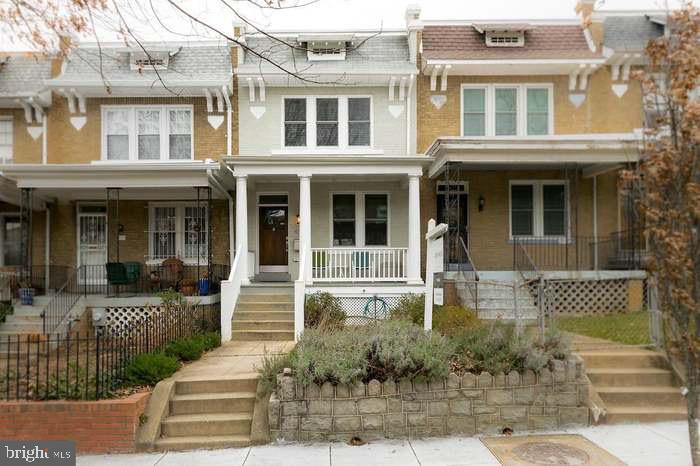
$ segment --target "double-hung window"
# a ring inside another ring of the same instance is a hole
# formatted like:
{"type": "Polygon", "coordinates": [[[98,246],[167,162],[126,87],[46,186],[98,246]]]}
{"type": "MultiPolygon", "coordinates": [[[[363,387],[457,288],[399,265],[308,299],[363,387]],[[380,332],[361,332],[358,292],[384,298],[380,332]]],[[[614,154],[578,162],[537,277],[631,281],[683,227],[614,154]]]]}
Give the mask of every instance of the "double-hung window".
{"type": "Polygon", "coordinates": [[[500,136],[539,136],[552,134],[553,104],[552,92],[554,88],[550,84],[463,84],[462,89],[461,103],[462,111],[462,136],[470,136],[474,137],[485,136],[489,137],[500,136]]]}
{"type": "Polygon", "coordinates": [[[172,105],[154,106],[115,106],[107,105],[102,107],[103,134],[102,145],[103,159],[111,161],[148,161],[189,160],[193,158],[193,133],[192,107],[172,105]]]}
{"type": "Polygon", "coordinates": [[[559,238],[567,236],[568,226],[568,211],[567,186],[565,181],[511,181],[510,188],[510,237],[534,237],[559,238]]]}
{"type": "Polygon", "coordinates": [[[372,106],[370,97],[354,96],[345,97],[329,96],[320,96],[316,97],[287,97],[283,99],[283,148],[303,148],[312,150],[317,149],[370,147],[372,143],[372,106]]]}
{"type": "Polygon", "coordinates": [[[332,246],[357,246],[361,247],[380,246],[389,246],[389,196],[385,193],[358,193],[332,193],[332,246]]]}
{"type": "Polygon", "coordinates": [[[173,257],[180,257],[183,261],[193,263],[198,261],[202,263],[207,262],[208,240],[208,215],[206,206],[198,206],[192,203],[164,203],[149,205],[149,214],[150,232],[149,236],[150,260],[155,261],[161,261],[173,257]]]}
{"type": "Polygon", "coordinates": [[[0,117],[0,163],[11,163],[13,155],[13,123],[12,119],[0,117]]]}

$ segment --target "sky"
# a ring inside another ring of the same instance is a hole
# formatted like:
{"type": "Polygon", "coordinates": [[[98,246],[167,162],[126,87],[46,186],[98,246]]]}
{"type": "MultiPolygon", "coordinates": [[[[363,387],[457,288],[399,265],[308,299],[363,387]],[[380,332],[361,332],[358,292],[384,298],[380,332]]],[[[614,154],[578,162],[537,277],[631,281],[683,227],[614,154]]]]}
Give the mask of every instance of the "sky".
{"type": "MultiPolygon", "coordinates": [[[[232,6],[239,14],[259,28],[266,30],[380,30],[401,29],[405,26],[404,13],[407,5],[419,5],[422,10],[421,19],[463,20],[468,19],[576,19],[574,10],[577,0],[273,0],[289,7],[276,10],[255,7],[254,2],[263,3],[267,0],[176,0],[177,4],[205,23],[229,34],[234,21],[239,19],[225,4],[232,6]]],[[[210,38],[221,38],[218,34],[194,23],[172,7],[166,0],[117,0],[122,6],[122,11],[139,40],[171,40],[194,41],[210,38]]],[[[666,9],[667,2],[672,7],[677,6],[682,0],[598,0],[598,9],[613,10],[666,9]]],[[[116,30],[114,17],[97,18],[97,28],[100,42],[120,40],[116,30]]],[[[27,48],[22,44],[7,40],[0,24],[0,43],[3,50],[22,50],[27,48]]],[[[95,36],[80,38],[94,43],[95,36]]]]}

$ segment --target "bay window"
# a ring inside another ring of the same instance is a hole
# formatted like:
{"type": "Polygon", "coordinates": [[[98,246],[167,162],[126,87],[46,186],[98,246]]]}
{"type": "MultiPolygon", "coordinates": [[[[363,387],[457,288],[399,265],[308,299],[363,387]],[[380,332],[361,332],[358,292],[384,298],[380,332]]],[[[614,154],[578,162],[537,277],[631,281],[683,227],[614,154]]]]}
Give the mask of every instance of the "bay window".
{"type": "Polygon", "coordinates": [[[192,119],[192,107],[171,105],[157,106],[118,106],[106,105],[102,107],[103,135],[102,146],[103,160],[118,161],[191,160],[193,156],[192,119]]]}
{"type": "Polygon", "coordinates": [[[208,214],[206,206],[198,206],[194,203],[164,203],[149,205],[149,251],[150,261],[161,261],[175,256],[186,262],[195,263],[195,262],[206,263],[208,256],[208,214]]]}
{"type": "Polygon", "coordinates": [[[333,193],[331,210],[332,214],[332,225],[331,240],[332,246],[351,247],[389,246],[389,195],[385,193],[358,193],[333,193]]]}
{"type": "Polygon", "coordinates": [[[462,84],[461,105],[462,136],[482,137],[509,136],[539,136],[553,134],[553,108],[553,86],[548,84],[462,84]]]}
{"type": "Polygon", "coordinates": [[[510,188],[510,237],[546,237],[559,238],[567,236],[568,228],[568,211],[567,186],[565,181],[511,181],[510,188]]]}
{"type": "Polygon", "coordinates": [[[370,147],[372,143],[372,106],[370,97],[356,96],[347,97],[329,96],[317,97],[287,97],[283,99],[283,148],[303,148],[310,149],[370,147]]]}

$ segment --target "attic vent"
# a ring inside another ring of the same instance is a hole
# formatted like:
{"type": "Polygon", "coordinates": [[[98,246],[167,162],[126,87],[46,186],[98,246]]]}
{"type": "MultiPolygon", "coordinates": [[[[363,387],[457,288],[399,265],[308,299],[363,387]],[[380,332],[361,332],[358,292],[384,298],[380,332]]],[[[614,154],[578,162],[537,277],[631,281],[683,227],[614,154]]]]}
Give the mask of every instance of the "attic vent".
{"type": "Polygon", "coordinates": [[[520,47],[524,46],[524,32],[520,31],[521,32],[486,32],[486,45],[492,47],[520,47]]]}
{"type": "Polygon", "coordinates": [[[346,50],[347,46],[345,42],[329,41],[325,41],[321,42],[309,42],[306,44],[308,60],[313,61],[336,60],[345,60],[346,56],[346,50]]]}
{"type": "Polygon", "coordinates": [[[130,55],[130,66],[132,70],[148,71],[157,70],[167,70],[170,56],[170,53],[157,51],[159,52],[149,52],[148,54],[144,52],[132,52],[130,55]]]}

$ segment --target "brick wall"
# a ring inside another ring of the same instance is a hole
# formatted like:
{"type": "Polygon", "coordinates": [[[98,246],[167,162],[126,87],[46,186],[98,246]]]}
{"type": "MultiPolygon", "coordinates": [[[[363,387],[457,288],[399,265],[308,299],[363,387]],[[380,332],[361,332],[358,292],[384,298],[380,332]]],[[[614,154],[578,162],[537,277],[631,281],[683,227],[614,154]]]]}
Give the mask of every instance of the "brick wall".
{"type": "MultiPolygon", "coordinates": [[[[23,109],[0,108],[0,118],[9,117],[13,120],[13,159],[14,163],[41,163],[42,159],[42,138],[41,136],[35,140],[29,135],[23,109]]],[[[34,123],[31,125],[38,125],[34,123]]]]}
{"type": "Polygon", "coordinates": [[[402,380],[398,383],[373,380],[366,384],[360,382],[352,386],[325,384],[320,387],[316,385],[300,386],[292,376],[280,376],[277,393],[272,395],[269,404],[268,415],[272,439],[298,441],[333,440],[346,441],[354,435],[364,439],[413,437],[451,435],[499,434],[507,427],[518,433],[527,430],[549,430],[574,425],[587,425],[589,421],[588,401],[589,389],[581,361],[572,359],[568,361],[558,361],[536,374],[531,371],[492,375],[485,373],[478,375],[468,373],[461,377],[451,373],[446,380],[422,381],[402,380]]]}
{"type": "Polygon", "coordinates": [[[5,402],[0,403],[0,438],[7,440],[72,440],[77,442],[77,450],[81,453],[123,453],[135,451],[135,437],[139,424],[139,419],[145,408],[150,393],[138,393],[123,399],[92,401],[5,402]]]}

